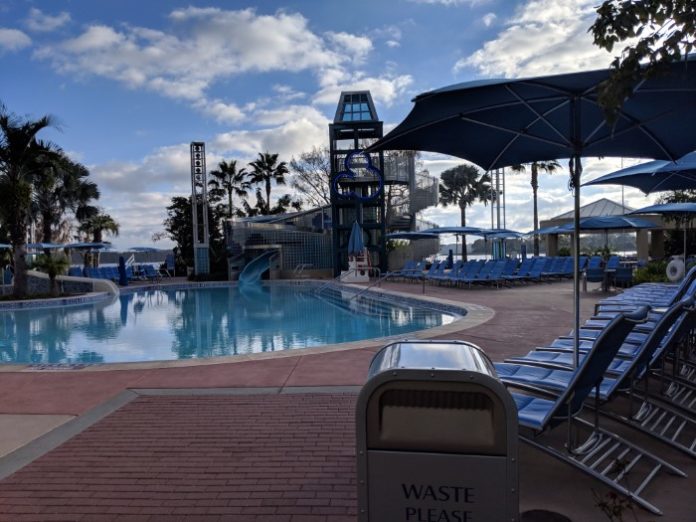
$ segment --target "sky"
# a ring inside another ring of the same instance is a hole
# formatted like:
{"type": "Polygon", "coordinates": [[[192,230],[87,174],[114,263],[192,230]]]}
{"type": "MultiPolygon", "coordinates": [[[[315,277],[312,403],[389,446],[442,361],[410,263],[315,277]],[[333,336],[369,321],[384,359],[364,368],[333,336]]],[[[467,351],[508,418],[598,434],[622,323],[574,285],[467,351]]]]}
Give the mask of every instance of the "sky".
{"type": "MultiPolygon", "coordinates": [[[[40,134],[88,167],[102,194],[98,204],[121,224],[121,234],[112,240],[117,248],[152,245],[152,235],[162,231],[165,208],[173,196],[190,194],[190,141],[206,142],[208,171],[223,159],[245,165],[261,152],[278,153],[285,162],[314,147],[328,147],[328,130],[342,90],[369,89],[387,131],[409,114],[415,94],[452,84],[482,78],[518,77],[605,68],[613,56],[593,46],[588,30],[595,17],[596,0],[389,0],[217,2],[144,0],[3,0],[0,4],[0,100],[12,114],[34,118],[50,113],[58,124],[40,134]]],[[[526,231],[532,228],[531,190],[527,175],[506,175],[506,228],[526,231]]],[[[573,208],[564,161],[564,172],[540,176],[539,207],[541,220],[573,208]]],[[[637,160],[613,158],[586,161],[583,182],[621,167],[636,164],[637,160]]],[[[422,217],[444,226],[460,224],[458,208],[433,207],[423,212],[422,217]]],[[[433,176],[463,161],[454,157],[423,153],[423,165],[433,176]]],[[[582,204],[604,197],[622,202],[621,187],[583,188],[582,204]]],[[[478,203],[467,212],[467,225],[490,227],[490,208],[478,203]]],[[[627,205],[637,208],[653,202],[639,191],[626,188],[622,197],[627,205]]],[[[154,244],[162,249],[174,246],[166,238],[154,244]]],[[[288,188],[279,187],[274,193],[281,196],[288,188]]]]}

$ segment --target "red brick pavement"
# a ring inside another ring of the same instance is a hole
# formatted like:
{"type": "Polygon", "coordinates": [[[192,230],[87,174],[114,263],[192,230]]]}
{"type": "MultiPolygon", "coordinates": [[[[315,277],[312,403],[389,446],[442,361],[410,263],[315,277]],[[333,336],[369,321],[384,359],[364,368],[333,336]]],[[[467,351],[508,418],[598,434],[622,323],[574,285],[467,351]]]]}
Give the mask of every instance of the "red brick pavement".
{"type": "Polygon", "coordinates": [[[294,522],[329,522],[354,521],[356,512],[354,411],[356,396],[348,394],[310,394],[306,395],[200,396],[141,396],[51,452],[40,458],[0,483],[0,520],[9,522],[59,520],[100,521],[216,520],[294,522]]]}

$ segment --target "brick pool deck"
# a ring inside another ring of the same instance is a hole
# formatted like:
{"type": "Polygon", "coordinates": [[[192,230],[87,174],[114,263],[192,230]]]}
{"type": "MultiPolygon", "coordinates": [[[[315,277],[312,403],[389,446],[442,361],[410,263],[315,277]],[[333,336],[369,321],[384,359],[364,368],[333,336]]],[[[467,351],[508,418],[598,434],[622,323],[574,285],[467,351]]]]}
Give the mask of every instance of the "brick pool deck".
{"type": "MultiPolygon", "coordinates": [[[[365,380],[369,362],[376,348],[349,350],[200,366],[102,371],[38,371],[0,372],[0,438],[7,438],[13,425],[3,427],[2,419],[48,419],[47,426],[58,428],[0,459],[0,512],[0,521],[45,520],[206,520],[318,522],[352,521],[356,519],[354,413],[355,395],[365,380]]],[[[497,312],[488,322],[445,336],[468,340],[481,346],[495,360],[523,352],[569,331],[572,320],[571,285],[565,282],[496,290],[426,287],[426,295],[487,306],[497,312]]],[[[597,507],[592,491],[603,494],[606,488],[573,469],[523,445],[520,449],[521,510],[544,509],[561,513],[576,521],[606,520],[597,507]]],[[[646,496],[665,510],[665,517],[657,517],[635,507],[635,520],[696,520],[692,512],[695,466],[689,458],[652,443],[652,448],[689,473],[688,479],[665,476],[649,487],[646,496]]],[[[587,316],[601,293],[584,294],[582,313],[587,316]]],[[[420,285],[388,284],[386,288],[419,295],[420,285]]]]}

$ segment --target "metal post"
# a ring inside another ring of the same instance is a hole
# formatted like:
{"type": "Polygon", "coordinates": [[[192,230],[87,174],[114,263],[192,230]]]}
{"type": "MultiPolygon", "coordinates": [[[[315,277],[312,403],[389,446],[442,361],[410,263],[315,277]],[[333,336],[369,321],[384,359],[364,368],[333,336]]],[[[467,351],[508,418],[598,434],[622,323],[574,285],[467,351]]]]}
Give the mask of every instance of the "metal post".
{"type": "Polygon", "coordinates": [[[579,155],[575,155],[570,161],[571,167],[571,176],[574,192],[574,236],[573,240],[574,244],[574,287],[573,291],[574,297],[574,333],[573,346],[574,350],[573,361],[573,368],[579,367],[579,345],[580,313],[580,278],[579,269],[580,239],[579,235],[580,227],[580,180],[582,168],[579,155]]]}
{"type": "Polygon", "coordinates": [[[209,249],[208,205],[207,196],[207,180],[205,158],[205,144],[201,142],[191,142],[190,146],[191,164],[191,177],[192,193],[191,200],[192,208],[194,269],[196,274],[206,274],[210,272],[209,249]],[[201,224],[198,219],[199,207],[201,214],[201,224]]]}

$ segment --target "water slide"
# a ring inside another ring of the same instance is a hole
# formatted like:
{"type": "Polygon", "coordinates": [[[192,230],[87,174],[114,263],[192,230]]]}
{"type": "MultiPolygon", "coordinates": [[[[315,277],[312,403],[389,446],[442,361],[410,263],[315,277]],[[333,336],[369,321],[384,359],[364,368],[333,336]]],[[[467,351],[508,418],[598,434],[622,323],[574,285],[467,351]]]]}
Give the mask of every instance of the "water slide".
{"type": "Polygon", "coordinates": [[[239,277],[239,285],[251,284],[255,284],[259,282],[262,274],[270,268],[270,259],[278,253],[274,251],[267,251],[255,258],[245,266],[239,277]]]}

